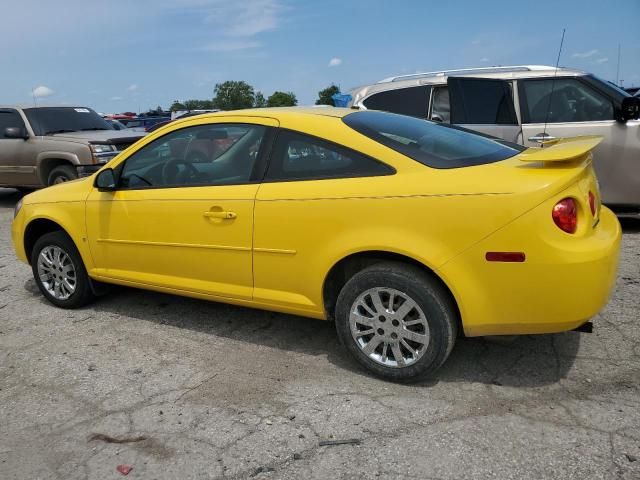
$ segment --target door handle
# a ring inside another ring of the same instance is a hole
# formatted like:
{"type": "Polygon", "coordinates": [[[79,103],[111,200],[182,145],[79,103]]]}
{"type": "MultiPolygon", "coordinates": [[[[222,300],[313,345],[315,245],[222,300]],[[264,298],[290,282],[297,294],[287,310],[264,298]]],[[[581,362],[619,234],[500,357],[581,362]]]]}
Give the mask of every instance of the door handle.
{"type": "Polygon", "coordinates": [[[546,141],[555,140],[556,140],[556,137],[546,134],[540,133],[534,136],[528,137],[528,141],[533,142],[542,143],[546,141]]]}
{"type": "Polygon", "coordinates": [[[208,218],[221,219],[234,219],[238,216],[235,212],[227,211],[207,211],[203,213],[203,215],[208,218]]]}

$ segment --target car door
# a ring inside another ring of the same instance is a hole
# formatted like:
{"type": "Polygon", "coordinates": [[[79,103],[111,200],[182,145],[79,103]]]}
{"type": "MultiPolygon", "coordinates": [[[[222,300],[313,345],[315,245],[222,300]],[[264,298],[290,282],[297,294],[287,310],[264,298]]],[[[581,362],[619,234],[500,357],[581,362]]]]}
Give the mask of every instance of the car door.
{"type": "Polygon", "coordinates": [[[522,131],[516,115],[511,82],[497,79],[462,77],[449,77],[447,81],[447,87],[450,106],[450,123],[491,135],[515,143],[522,143],[522,131]]]}
{"type": "Polygon", "coordinates": [[[18,138],[7,138],[5,135],[5,128],[19,128],[26,132],[25,122],[17,110],[10,108],[0,108],[0,184],[20,186],[37,185],[38,181],[36,173],[36,155],[33,138],[26,139],[18,138]]]}
{"type": "Polygon", "coordinates": [[[633,205],[640,205],[640,129],[638,120],[631,120],[626,123],[620,123],[615,120],[616,107],[611,97],[591,84],[585,79],[578,77],[560,77],[519,80],[519,94],[525,147],[539,146],[541,140],[586,135],[602,135],[604,141],[594,149],[594,166],[599,182],[603,201],[610,204],[633,205]]]}
{"type": "Polygon", "coordinates": [[[256,198],[254,244],[254,299],[259,302],[272,305],[277,309],[321,317],[324,311],[321,295],[323,277],[316,271],[327,261],[325,249],[335,248],[335,239],[330,234],[345,230],[343,224],[352,222],[353,217],[366,210],[366,202],[355,201],[349,196],[368,195],[388,182],[386,177],[396,171],[382,162],[352,150],[304,133],[282,129],[278,134],[263,183],[256,198]]]}
{"type": "Polygon", "coordinates": [[[95,266],[94,275],[122,281],[233,298],[251,299],[253,287],[252,265],[253,209],[269,126],[277,126],[276,120],[227,117],[223,123],[201,124],[174,130],[144,145],[116,167],[117,189],[112,192],[91,191],[86,206],[87,234],[95,266]]]}

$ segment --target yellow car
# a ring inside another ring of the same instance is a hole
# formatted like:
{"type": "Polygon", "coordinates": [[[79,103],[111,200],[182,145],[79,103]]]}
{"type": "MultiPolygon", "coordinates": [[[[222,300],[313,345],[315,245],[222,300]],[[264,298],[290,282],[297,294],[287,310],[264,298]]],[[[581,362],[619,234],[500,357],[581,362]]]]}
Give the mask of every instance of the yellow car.
{"type": "Polygon", "coordinates": [[[432,373],[446,360],[459,333],[469,336],[560,332],[581,326],[605,305],[615,280],[621,234],[619,223],[611,211],[600,205],[598,187],[591,164],[591,151],[600,139],[589,137],[558,141],[541,149],[527,149],[453,127],[382,112],[327,108],[250,110],[202,115],[168,124],[124,151],[92,177],[51,187],[28,195],[17,205],[12,235],[18,258],[32,265],[35,281],[46,298],[57,307],[75,308],[85,304],[98,293],[105,282],[335,321],[339,339],[360,363],[379,376],[398,381],[416,380],[432,373]]]}

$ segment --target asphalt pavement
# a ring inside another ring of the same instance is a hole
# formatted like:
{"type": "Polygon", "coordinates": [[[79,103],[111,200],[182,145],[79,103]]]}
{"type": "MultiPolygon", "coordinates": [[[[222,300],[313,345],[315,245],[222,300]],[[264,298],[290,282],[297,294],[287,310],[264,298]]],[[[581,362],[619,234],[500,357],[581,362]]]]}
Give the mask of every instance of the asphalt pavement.
{"type": "Polygon", "coordinates": [[[391,384],[368,376],[339,346],[333,326],[326,322],[124,288],[119,288],[84,309],[69,311],[53,308],[38,292],[28,266],[15,260],[10,238],[12,208],[19,196],[12,190],[0,189],[0,479],[120,479],[130,466],[129,479],[376,479],[640,479],[640,221],[625,221],[622,256],[616,288],[608,307],[594,319],[594,332],[518,337],[512,340],[460,339],[437,379],[413,386],[391,384]]]}

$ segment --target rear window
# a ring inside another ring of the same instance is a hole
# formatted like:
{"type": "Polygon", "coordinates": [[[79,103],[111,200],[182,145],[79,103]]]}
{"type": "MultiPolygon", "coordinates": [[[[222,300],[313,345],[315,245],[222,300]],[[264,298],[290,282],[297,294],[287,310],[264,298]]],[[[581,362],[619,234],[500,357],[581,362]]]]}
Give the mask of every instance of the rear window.
{"type": "Polygon", "coordinates": [[[358,132],[394,150],[430,167],[443,169],[466,167],[497,162],[514,156],[525,148],[483,135],[478,135],[467,130],[457,127],[390,113],[369,111],[360,111],[343,116],[344,123],[358,132]]]}

